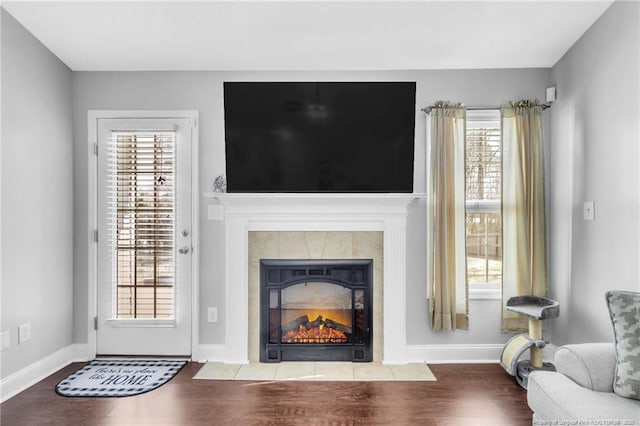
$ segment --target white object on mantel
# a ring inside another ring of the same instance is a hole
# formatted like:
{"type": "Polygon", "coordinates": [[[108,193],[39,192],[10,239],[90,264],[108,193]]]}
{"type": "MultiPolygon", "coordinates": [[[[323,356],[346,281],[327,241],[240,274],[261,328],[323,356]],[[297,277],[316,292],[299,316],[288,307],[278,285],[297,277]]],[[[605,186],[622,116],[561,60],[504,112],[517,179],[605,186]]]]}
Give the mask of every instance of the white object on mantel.
{"type": "Polygon", "coordinates": [[[248,285],[248,232],[253,231],[383,231],[383,357],[382,362],[386,364],[406,364],[408,360],[406,322],[406,229],[408,205],[416,199],[425,198],[424,194],[237,194],[205,193],[204,197],[224,206],[226,260],[226,279],[225,283],[226,305],[225,313],[226,335],[224,347],[217,354],[218,359],[208,359],[230,363],[245,363],[249,362],[248,285]]]}

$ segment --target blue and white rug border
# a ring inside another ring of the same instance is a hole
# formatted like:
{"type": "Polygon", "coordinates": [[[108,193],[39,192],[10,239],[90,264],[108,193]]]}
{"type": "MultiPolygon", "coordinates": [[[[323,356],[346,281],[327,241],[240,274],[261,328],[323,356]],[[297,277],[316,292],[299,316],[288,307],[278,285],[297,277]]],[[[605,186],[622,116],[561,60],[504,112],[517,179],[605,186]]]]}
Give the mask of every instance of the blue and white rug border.
{"type": "Polygon", "coordinates": [[[186,358],[133,358],[110,357],[101,357],[93,360],[66,377],[55,386],[56,393],[62,396],[69,397],[125,397],[138,395],[149,392],[167,383],[175,377],[178,373],[190,360],[186,358]],[[115,366],[124,367],[128,366],[143,367],[168,367],[168,370],[163,375],[161,379],[144,386],[135,386],[124,389],[119,389],[107,390],[105,394],[105,388],[77,388],[69,387],[74,380],[94,368],[101,366],[115,366]]]}

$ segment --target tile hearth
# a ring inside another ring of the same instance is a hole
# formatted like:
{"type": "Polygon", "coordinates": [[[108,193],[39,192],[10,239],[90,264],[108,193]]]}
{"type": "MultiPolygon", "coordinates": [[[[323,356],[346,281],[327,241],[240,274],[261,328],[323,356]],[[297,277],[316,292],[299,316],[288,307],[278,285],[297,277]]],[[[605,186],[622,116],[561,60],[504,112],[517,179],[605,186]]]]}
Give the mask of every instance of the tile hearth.
{"type": "Polygon", "coordinates": [[[276,364],[257,363],[241,364],[226,364],[218,362],[209,362],[204,365],[194,377],[194,379],[211,380],[242,380],[253,381],[276,380],[333,381],[433,381],[437,380],[427,365],[423,363],[412,363],[401,365],[384,365],[378,362],[368,363],[334,362],[284,362],[276,364]]]}

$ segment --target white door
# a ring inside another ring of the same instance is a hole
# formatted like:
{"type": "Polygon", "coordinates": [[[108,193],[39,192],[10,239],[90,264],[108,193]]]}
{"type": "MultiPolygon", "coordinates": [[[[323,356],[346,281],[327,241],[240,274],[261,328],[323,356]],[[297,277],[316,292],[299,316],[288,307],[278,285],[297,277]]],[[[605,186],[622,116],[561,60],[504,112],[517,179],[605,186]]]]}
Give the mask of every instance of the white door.
{"type": "Polygon", "coordinates": [[[98,160],[97,193],[98,247],[97,274],[97,354],[128,355],[191,355],[192,234],[192,202],[191,198],[193,125],[190,119],[137,119],[97,119],[98,160]]]}

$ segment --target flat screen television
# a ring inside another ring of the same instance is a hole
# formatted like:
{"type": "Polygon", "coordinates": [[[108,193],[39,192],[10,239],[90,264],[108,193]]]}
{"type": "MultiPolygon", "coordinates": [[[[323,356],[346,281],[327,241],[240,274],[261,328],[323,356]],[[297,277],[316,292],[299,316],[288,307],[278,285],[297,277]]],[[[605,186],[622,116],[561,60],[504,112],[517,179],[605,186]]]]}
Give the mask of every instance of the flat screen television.
{"type": "Polygon", "coordinates": [[[224,82],[224,105],[227,191],[233,193],[271,192],[276,193],[413,193],[415,114],[415,82],[224,82]]]}

